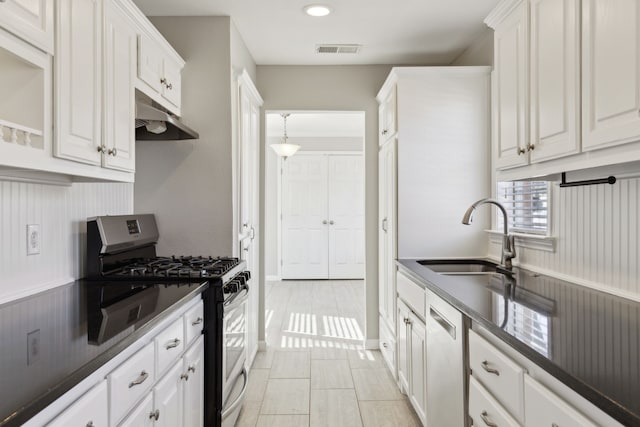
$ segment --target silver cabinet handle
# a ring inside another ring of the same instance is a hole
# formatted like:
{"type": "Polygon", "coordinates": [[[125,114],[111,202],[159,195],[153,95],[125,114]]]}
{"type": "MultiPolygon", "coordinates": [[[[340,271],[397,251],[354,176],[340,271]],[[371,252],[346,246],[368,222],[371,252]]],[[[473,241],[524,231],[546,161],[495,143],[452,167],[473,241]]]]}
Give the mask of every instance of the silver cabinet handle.
{"type": "Polygon", "coordinates": [[[382,135],[386,135],[388,132],[387,128],[386,130],[385,128],[381,133],[382,135]]]}
{"type": "Polygon", "coordinates": [[[180,344],[181,340],[177,338],[176,337],[173,341],[166,345],[166,350],[168,350],[176,347],[180,344]]]}
{"type": "Polygon", "coordinates": [[[97,151],[101,153],[107,152],[106,151],[106,146],[104,145],[100,145],[97,147],[97,151]]]}
{"type": "Polygon", "coordinates": [[[488,417],[488,413],[485,411],[484,410],[481,414],[481,418],[485,424],[489,427],[497,427],[499,426],[488,417]]]}
{"type": "Polygon", "coordinates": [[[251,225],[250,232],[250,239],[253,240],[254,240],[256,235],[255,228],[252,226],[251,225]]]}
{"type": "Polygon", "coordinates": [[[334,221],[332,220],[330,220],[329,223],[330,225],[334,225],[334,221]]]}
{"type": "MultiPolygon", "coordinates": [[[[93,421],[89,421],[86,425],[85,427],[94,427],[94,425],[93,421]]],[[[0,0],[0,2],[4,1],[5,0],[0,0]]]]}
{"type": "Polygon", "coordinates": [[[203,322],[203,318],[202,317],[198,317],[195,321],[192,322],[192,326],[195,326],[201,324],[203,322]]]}
{"type": "Polygon", "coordinates": [[[166,87],[170,90],[172,90],[173,86],[172,87],[172,83],[169,83],[166,87]]]}
{"type": "Polygon", "coordinates": [[[527,145],[527,151],[533,151],[535,148],[535,144],[531,143],[530,143],[528,144],[527,145]]]}
{"type": "Polygon", "coordinates": [[[114,157],[117,156],[117,149],[115,148],[111,149],[109,149],[107,153],[108,154],[114,156],[114,157]]]}
{"type": "Polygon", "coordinates": [[[149,415],[149,418],[157,421],[159,419],[160,413],[158,409],[154,410],[156,411],[152,411],[149,415]]]}
{"type": "Polygon", "coordinates": [[[195,373],[196,371],[196,369],[194,365],[190,365],[187,370],[189,372],[195,373]]]}
{"type": "Polygon", "coordinates": [[[387,224],[388,221],[387,218],[384,218],[381,223],[381,227],[384,232],[386,232],[388,231],[387,224]]]}
{"type": "Polygon", "coordinates": [[[388,348],[389,346],[386,342],[382,344],[384,348],[388,348]]]}
{"type": "Polygon", "coordinates": [[[167,82],[166,78],[161,78],[160,81],[160,83],[166,87],[167,83],[167,82]]]}
{"type": "Polygon", "coordinates": [[[327,225],[328,223],[328,221],[327,220],[323,220],[322,223],[323,225],[327,225]]]}
{"type": "Polygon", "coordinates": [[[182,374],[180,377],[181,381],[182,380],[188,381],[189,377],[189,375],[187,374],[182,374]]]}
{"type": "Polygon", "coordinates": [[[149,374],[145,371],[143,370],[140,374],[137,379],[129,383],[129,388],[142,384],[149,376],[149,374]]]}
{"type": "Polygon", "coordinates": [[[410,319],[409,318],[405,318],[403,319],[405,324],[408,325],[410,325],[412,323],[410,319]]]}
{"type": "Polygon", "coordinates": [[[518,156],[522,155],[527,151],[523,148],[518,147],[517,152],[518,156]]]}
{"type": "Polygon", "coordinates": [[[489,367],[489,365],[488,361],[484,360],[481,365],[482,368],[487,372],[491,374],[496,374],[494,375],[499,376],[500,374],[500,372],[496,369],[489,367]]]}

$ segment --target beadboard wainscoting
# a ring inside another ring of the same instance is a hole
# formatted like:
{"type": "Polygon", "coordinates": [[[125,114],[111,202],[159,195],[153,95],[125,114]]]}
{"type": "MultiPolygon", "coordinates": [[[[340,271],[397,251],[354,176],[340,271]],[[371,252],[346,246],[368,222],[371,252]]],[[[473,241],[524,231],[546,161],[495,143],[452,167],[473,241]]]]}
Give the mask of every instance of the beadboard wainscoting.
{"type": "MultiPolygon", "coordinates": [[[[559,188],[558,182],[552,185],[552,215],[551,220],[552,234],[557,240],[555,252],[543,251],[530,248],[517,247],[517,257],[513,262],[523,267],[549,275],[640,301],[640,251],[638,237],[640,230],[640,178],[621,179],[614,185],[598,185],[577,187],[559,188]]],[[[490,246],[490,256],[499,258],[501,243],[493,240],[490,246]]]]}
{"type": "Polygon", "coordinates": [[[133,212],[133,184],[125,183],[75,183],[69,186],[63,186],[5,181],[0,181],[0,303],[15,299],[64,284],[83,276],[84,270],[86,222],[87,217],[102,215],[128,214],[133,212]],[[40,224],[40,255],[27,255],[27,224],[40,224]]]}

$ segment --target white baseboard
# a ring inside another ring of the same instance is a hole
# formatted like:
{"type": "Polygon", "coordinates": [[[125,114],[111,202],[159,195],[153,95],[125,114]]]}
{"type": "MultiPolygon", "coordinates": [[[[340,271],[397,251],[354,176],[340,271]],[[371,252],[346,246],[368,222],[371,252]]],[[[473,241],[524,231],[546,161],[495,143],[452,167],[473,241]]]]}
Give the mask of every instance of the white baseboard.
{"type": "Polygon", "coordinates": [[[276,276],[270,275],[265,277],[266,281],[282,281],[282,277],[280,276],[276,276]]]}
{"type": "Polygon", "coordinates": [[[265,351],[267,350],[267,346],[266,341],[258,341],[258,351],[265,351]]]}
{"type": "Polygon", "coordinates": [[[366,351],[367,350],[375,350],[379,349],[379,339],[369,339],[364,341],[366,342],[364,343],[366,351]]]}

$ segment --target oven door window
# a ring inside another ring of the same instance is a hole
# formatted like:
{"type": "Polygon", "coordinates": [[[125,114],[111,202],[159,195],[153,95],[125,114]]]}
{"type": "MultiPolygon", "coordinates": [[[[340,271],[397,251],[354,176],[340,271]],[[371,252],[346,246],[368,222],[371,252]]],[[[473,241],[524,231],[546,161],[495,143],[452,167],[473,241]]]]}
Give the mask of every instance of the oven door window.
{"type": "Polygon", "coordinates": [[[231,379],[230,377],[233,373],[239,361],[244,359],[244,355],[246,343],[246,301],[231,311],[225,313],[225,375],[227,382],[231,379]]]}

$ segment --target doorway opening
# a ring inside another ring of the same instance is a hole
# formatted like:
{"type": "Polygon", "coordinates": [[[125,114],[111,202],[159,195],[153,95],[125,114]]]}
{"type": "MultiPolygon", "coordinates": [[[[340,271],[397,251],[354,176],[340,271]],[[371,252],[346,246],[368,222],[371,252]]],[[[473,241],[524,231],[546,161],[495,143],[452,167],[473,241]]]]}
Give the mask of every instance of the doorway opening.
{"type": "Polygon", "coordinates": [[[365,332],[365,197],[365,167],[364,152],[365,112],[319,111],[267,111],[265,122],[265,243],[265,330],[267,346],[277,351],[306,348],[313,351],[327,350],[361,351],[365,332]],[[289,114],[286,124],[289,143],[300,145],[299,151],[289,158],[278,157],[269,145],[280,143],[284,135],[284,120],[281,114],[289,114]]]}

